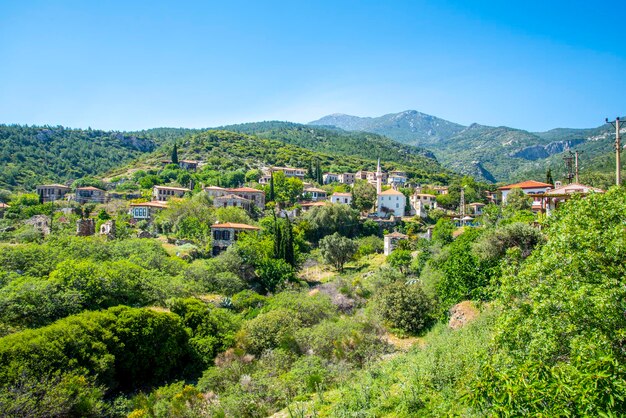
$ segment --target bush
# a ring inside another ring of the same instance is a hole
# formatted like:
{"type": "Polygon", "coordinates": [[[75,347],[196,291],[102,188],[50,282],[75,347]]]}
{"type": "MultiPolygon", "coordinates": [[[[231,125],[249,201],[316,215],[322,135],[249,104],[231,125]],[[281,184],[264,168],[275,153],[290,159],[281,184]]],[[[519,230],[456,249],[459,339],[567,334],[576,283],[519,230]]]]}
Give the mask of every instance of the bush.
{"type": "Polygon", "coordinates": [[[238,344],[247,351],[253,354],[260,354],[266,350],[279,347],[291,350],[294,346],[293,338],[296,331],[301,326],[301,322],[294,316],[293,311],[286,309],[277,309],[262,314],[244,324],[242,331],[238,336],[238,344]]]}
{"type": "Polygon", "coordinates": [[[356,255],[358,258],[368,255],[373,254],[382,253],[384,249],[383,239],[372,235],[360,238],[356,241],[358,248],[356,255]]]}
{"type": "Polygon", "coordinates": [[[424,292],[420,285],[416,284],[406,284],[400,280],[389,285],[385,286],[375,298],[375,306],[378,313],[390,326],[412,334],[418,334],[422,332],[431,325],[434,319],[433,315],[434,311],[434,303],[424,292]]]}

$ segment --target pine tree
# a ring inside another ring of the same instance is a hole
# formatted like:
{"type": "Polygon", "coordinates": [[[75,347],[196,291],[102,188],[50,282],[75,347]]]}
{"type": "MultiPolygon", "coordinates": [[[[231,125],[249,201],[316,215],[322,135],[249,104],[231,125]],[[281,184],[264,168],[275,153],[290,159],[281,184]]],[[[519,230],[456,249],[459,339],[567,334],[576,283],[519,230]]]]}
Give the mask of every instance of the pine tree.
{"type": "Polygon", "coordinates": [[[548,168],[546,174],[546,183],[550,184],[554,184],[553,177],[552,178],[551,168],[548,168]]]}
{"type": "Polygon", "coordinates": [[[177,144],[175,143],[172,151],[171,158],[171,163],[174,164],[179,164],[178,153],[177,148],[177,144]]]}
{"type": "Polygon", "coordinates": [[[316,183],[323,184],[323,175],[321,171],[319,159],[317,160],[316,161],[316,179],[314,179],[318,182],[316,183]]]}

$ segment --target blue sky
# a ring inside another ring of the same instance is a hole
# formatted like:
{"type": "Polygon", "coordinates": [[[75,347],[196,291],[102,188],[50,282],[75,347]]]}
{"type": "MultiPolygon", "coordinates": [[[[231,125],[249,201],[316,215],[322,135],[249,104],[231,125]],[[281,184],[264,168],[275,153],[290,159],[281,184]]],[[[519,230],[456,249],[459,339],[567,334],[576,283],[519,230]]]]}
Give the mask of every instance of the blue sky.
{"type": "Polygon", "coordinates": [[[529,130],[544,130],[556,127],[591,127],[601,125],[604,118],[626,113],[626,6],[617,2],[561,1],[257,1],[0,1],[0,123],[44,124],[126,130],[165,126],[202,127],[261,120],[285,120],[307,122],[333,112],[372,116],[412,109],[464,124],[506,125],[529,130]]]}

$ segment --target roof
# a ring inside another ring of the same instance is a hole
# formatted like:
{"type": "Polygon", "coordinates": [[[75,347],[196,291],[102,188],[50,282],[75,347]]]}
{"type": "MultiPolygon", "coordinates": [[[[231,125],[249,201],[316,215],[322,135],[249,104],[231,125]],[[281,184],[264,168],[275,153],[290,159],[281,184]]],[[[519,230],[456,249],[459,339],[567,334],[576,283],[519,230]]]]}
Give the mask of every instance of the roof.
{"type": "Polygon", "coordinates": [[[470,203],[469,206],[485,206],[485,204],[483,203],[477,202],[473,202],[475,203],[470,203]]]}
{"type": "Polygon", "coordinates": [[[227,189],[221,187],[215,186],[208,186],[203,189],[208,190],[215,190],[226,191],[227,189]]]}
{"type": "Polygon", "coordinates": [[[183,191],[191,191],[190,189],[186,188],[177,187],[167,186],[163,186],[155,185],[154,188],[159,189],[165,189],[183,191]]]}
{"type": "Polygon", "coordinates": [[[259,230],[260,228],[253,226],[245,224],[237,223],[233,223],[228,222],[224,223],[211,225],[211,228],[214,229],[218,228],[219,229],[223,228],[226,229],[231,229],[252,230],[259,230]]]}
{"type": "Polygon", "coordinates": [[[86,186],[88,187],[77,187],[76,190],[81,190],[98,191],[105,191],[102,189],[91,186],[86,186]]]}
{"type": "Polygon", "coordinates": [[[424,193],[415,193],[414,196],[419,196],[424,197],[424,196],[433,198],[437,198],[437,196],[435,195],[424,193]]]}
{"type": "Polygon", "coordinates": [[[385,237],[396,238],[408,238],[408,236],[404,234],[400,233],[396,231],[393,231],[395,232],[385,235],[385,237]]]}
{"type": "Polygon", "coordinates": [[[228,200],[230,199],[243,201],[250,202],[252,201],[244,198],[234,194],[228,194],[226,195],[215,197],[215,200],[228,200]]]}
{"type": "Polygon", "coordinates": [[[549,188],[553,187],[553,185],[546,183],[536,181],[532,180],[528,180],[530,181],[526,181],[518,183],[505,186],[499,188],[499,190],[509,190],[515,188],[525,189],[540,188],[549,188]]]}
{"type": "Polygon", "coordinates": [[[306,171],[306,169],[301,168],[283,167],[272,167],[273,170],[295,170],[306,171]]]}
{"type": "Polygon", "coordinates": [[[260,190],[248,187],[239,187],[241,188],[228,189],[228,191],[233,192],[237,192],[256,193],[265,193],[261,190],[260,190]]]}
{"type": "Polygon", "coordinates": [[[382,192],[378,195],[403,195],[403,193],[393,189],[389,189],[387,190],[382,192]]]}
{"type": "Polygon", "coordinates": [[[544,194],[548,196],[552,196],[569,195],[578,193],[583,194],[587,194],[591,192],[600,193],[604,193],[604,190],[597,188],[577,183],[574,183],[566,185],[545,192],[544,194]]]}
{"type": "Polygon", "coordinates": [[[148,201],[150,202],[146,202],[132,203],[129,205],[132,207],[136,207],[145,206],[159,208],[167,208],[167,202],[153,201],[148,201]]]}
{"type": "Polygon", "coordinates": [[[304,189],[305,194],[306,192],[310,192],[325,193],[328,193],[324,190],[319,188],[313,187],[311,187],[304,189]]]}
{"type": "Polygon", "coordinates": [[[70,187],[60,184],[48,184],[44,185],[40,185],[36,187],[41,188],[46,187],[53,188],[51,187],[58,188],[70,189],[70,187]]]}
{"type": "Polygon", "coordinates": [[[200,162],[196,160],[180,160],[179,162],[189,163],[193,164],[197,164],[200,162]]]}
{"type": "Polygon", "coordinates": [[[326,206],[326,202],[303,202],[305,203],[300,203],[300,206],[304,207],[321,206],[326,206]]]}
{"type": "Polygon", "coordinates": [[[351,197],[351,193],[347,192],[336,192],[331,195],[333,196],[340,196],[351,197]]]}

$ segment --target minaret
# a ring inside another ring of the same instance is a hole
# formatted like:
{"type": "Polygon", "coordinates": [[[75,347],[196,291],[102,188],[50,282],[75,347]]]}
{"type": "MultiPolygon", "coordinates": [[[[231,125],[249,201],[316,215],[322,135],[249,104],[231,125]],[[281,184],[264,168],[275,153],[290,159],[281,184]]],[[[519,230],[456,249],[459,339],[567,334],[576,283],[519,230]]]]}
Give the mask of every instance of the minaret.
{"type": "Polygon", "coordinates": [[[379,157],[378,162],[376,174],[376,178],[377,184],[376,182],[377,188],[377,194],[380,195],[382,190],[382,173],[380,163],[380,159],[379,157]]]}

